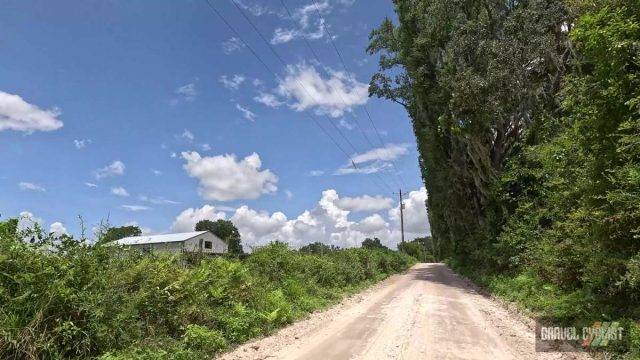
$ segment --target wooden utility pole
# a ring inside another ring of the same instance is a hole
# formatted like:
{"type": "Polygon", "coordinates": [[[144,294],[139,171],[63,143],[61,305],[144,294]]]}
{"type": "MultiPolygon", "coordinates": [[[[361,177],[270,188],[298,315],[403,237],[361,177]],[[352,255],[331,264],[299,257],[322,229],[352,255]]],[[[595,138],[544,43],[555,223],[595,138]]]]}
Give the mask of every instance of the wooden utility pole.
{"type": "Polygon", "coordinates": [[[404,225],[403,214],[404,206],[402,194],[402,190],[400,189],[399,188],[400,212],[401,234],[401,243],[403,243],[405,242],[404,231],[404,225]]]}

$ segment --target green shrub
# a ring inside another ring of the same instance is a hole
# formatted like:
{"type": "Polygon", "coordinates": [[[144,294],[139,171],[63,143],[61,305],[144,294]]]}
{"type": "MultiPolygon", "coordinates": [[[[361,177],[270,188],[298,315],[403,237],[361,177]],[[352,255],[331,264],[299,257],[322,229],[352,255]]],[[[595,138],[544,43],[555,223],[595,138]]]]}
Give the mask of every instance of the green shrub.
{"type": "Polygon", "coordinates": [[[227,345],[226,340],[220,331],[211,329],[199,325],[191,324],[187,326],[182,340],[186,347],[197,351],[209,353],[214,353],[219,351],[225,349],[227,345]]]}
{"type": "Polygon", "coordinates": [[[144,255],[134,251],[107,246],[93,246],[70,240],[54,244],[48,239],[29,245],[10,232],[0,232],[0,359],[72,359],[99,358],[103,360],[138,359],[143,360],[170,359],[174,360],[206,358],[228,347],[268,333],[392,273],[406,270],[413,262],[408,256],[387,250],[354,249],[336,250],[321,255],[290,250],[284,243],[275,243],[256,250],[247,259],[221,258],[185,259],[181,256],[156,253],[144,255]]]}

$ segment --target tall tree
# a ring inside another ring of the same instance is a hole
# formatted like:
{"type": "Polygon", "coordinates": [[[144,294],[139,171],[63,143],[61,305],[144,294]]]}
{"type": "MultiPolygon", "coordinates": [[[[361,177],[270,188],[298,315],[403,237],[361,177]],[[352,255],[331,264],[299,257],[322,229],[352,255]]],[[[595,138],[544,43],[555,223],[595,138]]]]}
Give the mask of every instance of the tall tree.
{"type": "Polygon", "coordinates": [[[559,0],[527,0],[523,1],[471,0],[456,1],[440,0],[394,0],[399,22],[397,26],[387,19],[370,36],[369,54],[380,54],[380,72],[374,75],[370,84],[370,94],[391,100],[405,107],[411,118],[418,145],[422,174],[429,196],[427,202],[432,233],[444,256],[453,256],[459,259],[476,259],[480,264],[485,256],[495,224],[501,222],[501,206],[497,201],[493,189],[508,159],[517,152],[523,141],[535,141],[536,121],[557,110],[558,104],[555,97],[570,54],[566,32],[563,27],[570,23],[564,4],[559,0]]]}
{"type": "Polygon", "coordinates": [[[367,238],[362,242],[361,246],[362,248],[373,249],[380,249],[389,250],[387,247],[382,244],[380,239],[378,238],[367,238]]]}
{"type": "Polygon", "coordinates": [[[323,243],[319,242],[314,242],[301,247],[299,250],[301,252],[313,254],[318,254],[323,255],[339,249],[340,248],[334,245],[327,245],[323,243]]]}
{"type": "Polygon", "coordinates": [[[243,254],[243,248],[241,242],[241,237],[239,231],[231,221],[219,219],[215,221],[207,220],[202,220],[197,223],[195,227],[195,231],[209,231],[227,243],[229,253],[234,254],[243,254]]]}
{"type": "Polygon", "coordinates": [[[0,238],[6,238],[8,239],[13,237],[17,234],[18,224],[18,219],[14,218],[9,219],[4,221],[0,221],[0,238]]]}
{"type": "Polygon", "coordinates": [[[126,237],[135,236],[139,236],[143,234],[141,230],[138,226],[132,225],[130,226],[112,227],[108,227],[102,234],[98,240],[97,244],[112,242],[126,237]]]}
{"type": "Polygon", "coordinates": [[[424,237],[422,238],[417,238],[411,241],[406,242],[398,244],[398,251],[403,252],[413,257],[422,262],[433,262],[435,258],[431,251],[432,247],[432,237],[424,237]]]}
{"type": "Polygon", "coordinates": [[[577,1],[581,15],[570,34],[575,55],[575,69],[565,78],[562,93],[562,116],[547,123],[550,130],[542,134],[542,143],[524,149],[521,159],[511,164],[505,174],[500,189],[513,203],[516,209],[498,239],[497,247],[506,267],[512,268],[525,267],[534,269],[540,278],[566,288],[584,287],[598,295],[620,300],[613,309],[621,311],[640,299],[640,243],[638,239],[640,226],[640,2],[633,0],[577,1]]]}

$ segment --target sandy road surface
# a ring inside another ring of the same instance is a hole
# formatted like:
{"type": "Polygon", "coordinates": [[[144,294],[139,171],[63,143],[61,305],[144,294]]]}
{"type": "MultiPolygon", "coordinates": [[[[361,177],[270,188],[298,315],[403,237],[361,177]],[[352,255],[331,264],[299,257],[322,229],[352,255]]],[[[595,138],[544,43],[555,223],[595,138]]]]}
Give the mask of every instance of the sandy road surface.
{"type": "Polygon", "coordinates": [[[283,329],[272,336],[246,344],[223,356],[224,360],[251,359],[295,359],[316,360],[339,359],[527,359],[587,359],[586,355],[571,353],[535,353],[534,348],[534,333],[530,324],[506,310],[499,304],[477,293],[472,284],[459,277],[443,264],[418,264],[405,274],[394,276],[366,291],[350,298],[333,308],[313,314],[310,318],[283,329]]]}

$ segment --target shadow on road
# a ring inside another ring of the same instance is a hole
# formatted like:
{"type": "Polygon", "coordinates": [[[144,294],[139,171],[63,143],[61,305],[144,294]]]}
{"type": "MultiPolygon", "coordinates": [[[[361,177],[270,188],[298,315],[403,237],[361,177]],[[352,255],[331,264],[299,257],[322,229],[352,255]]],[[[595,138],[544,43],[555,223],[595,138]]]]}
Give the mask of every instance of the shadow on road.
{"type": "Polygon", "coordinates": [[[415,279],[434,283],[449,287],[461,289],[466,293],[475,295],[479,294],[487,298],[487,295],[482,293],[475,285],[454,272],[444,263],[426,263],[419,267],[415,267],[409,270],[409,274],[415,279]]]}

